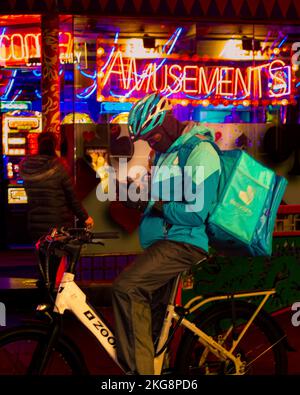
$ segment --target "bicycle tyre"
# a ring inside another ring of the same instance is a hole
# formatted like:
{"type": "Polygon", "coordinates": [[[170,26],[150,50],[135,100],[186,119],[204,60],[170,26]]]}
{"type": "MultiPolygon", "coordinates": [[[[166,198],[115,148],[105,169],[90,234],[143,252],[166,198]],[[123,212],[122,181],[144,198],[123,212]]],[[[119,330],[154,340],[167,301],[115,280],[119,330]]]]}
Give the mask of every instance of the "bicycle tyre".
{"type": "MultiPolygon", "coordinates": [[[[26,325],[1,331],[0,334],[0,375],[27,375],[26,363],[30,364],[31,360],[27,350],[29,345],[36,344],[46,341],[49,329],[45,326],[36,324],[37,325],[26,325]],[[10,363],[13,358],[14,362],[10,363]]],[[[58,375],[65,375],[69,374],[74,375],[87,375],[87,370],[83,361],[83,357],[74,344],[71,339],[64,336],[61,336],[51,354],[52,361],[47,365],[43,374],[58,375]],[[54,368],[59,370],[52,371],[49,367],[55,357],[56,366],[54,368]],[[64,363],[68,369],[68,373],[64,373],[62,370],[62,363],[64,363]],[[61,361],[57,360],[60,355],[61,361]]],[[[33,354],[35,346],[32,351],[33,354]]]]}
{"type": "MultiPolygon", "coordinates": [[[[268,351],[259,356],[257,361],[268,354],[268,359],[272,356],[273,366],[272,373],[266,373],[266,367],[270,362],[267,360],[265,365],[259,367],[257,372],[253,372],[253,366],[255,359],[246,363],[245,374],[249,374],[260,375],[272,374],[277,375],[286,375],[288,371],[288,362],[286,346],[287,342],[284,334],[281,329],[270,315],[261,310],[250,327],[245,335],[246,340],[251,332],[254,336],[255,341],[253,348],[258,348],[258,335],[262,334],[273,347],[268,351]]],[[[207,373],[207,367],[199,367],[203,361],[203,356],[200,364],[200,359],[203,355],[204,347],[198,340],[198,336],[186,328],[178,348],[175,364],[175,372],[188,375],[207,374],[233,374],[232,369],[236,370],[231,366],[231,373],[228,369],[220,368],[222,364],[219,360],[219,371],[218,369],[212,373],[207,373]]],[[[225,326],[221,331],[219,326],[227,322],[232,321],[232,304],[229,302],[219,302],[198,315],[193,322],[202,330],[216,339],[225,332],[225,326]],[[220,333],[213,333],[214,328],[220,333]]],[[[246,320],[251,317],[257,306],[241,301],[235,301],[235,310],[236,320],[246,320]]],[[[239,345],[237,352],[241,354],[246,362],[249,355],[254,352],[250,349],[245,351],[241,347],[251,347],[251,341],[247,340],[245,345],[239,345]]],[[[241,322],[238,326],[242,327],[241,322]]],[[[229,342],[228,338],[225,342],[229,342]]]]}

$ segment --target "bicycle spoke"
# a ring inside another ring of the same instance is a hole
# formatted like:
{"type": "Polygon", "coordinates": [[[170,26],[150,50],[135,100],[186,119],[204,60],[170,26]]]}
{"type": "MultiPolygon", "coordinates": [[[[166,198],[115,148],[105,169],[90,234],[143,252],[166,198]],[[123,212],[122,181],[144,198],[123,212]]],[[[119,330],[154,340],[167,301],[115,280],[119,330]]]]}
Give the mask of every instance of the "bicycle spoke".
{"type": "Polygon", "coordinates": [[[222,360],[222,357],[217,355],[211,351],[209,345],[203,346],[200,338],[191,332],[186,334],[179,349],[182,356],[177,362],[179,369],[177,369],[180,373],[205,375],[210,374],[228,375],[243,374],[285,374],[287,371],[287,353],[281,341],[287,336],[279,333],[276,326],[267,314],[258,314],[254,321],[249,327],[247,324],[255,311],[255,307],[247,303],[239,302],[236,303],[236,317],[234,327],[232,324],[232,307],[230,303],[225,302],[214,306],[210,309],[196,321],[197,326],[207,335],[211,337],[228,352],[235,346],[232,356],[238,359],[236,363],[230,359],[222,360]],[[247,329],[236,345],[235,341],[244,330],[247,325],[247,329]]]}
{"type": "MultiPolygon", "coordinates": [[[[256,357],[256,358],[249,362],[247,362],[247,367],[251,366],[251,365],[264,355],[268,352],[274,347],[278,344],[284,339],[288,336],[285,335],[280,338],[280,339],[270,346],[256,357]]],[[[248,368],[246,372],[250,370],[248,368]]]]}
{"type": "MultiPolygon", "coordinates": [[[[15,339],[9,340],[0,345],[0,374],[11,375],[21,375],[28,374],[28,370],[37,345],[39,341],[35,339],[26,339],[26,337],[31,337],[30,333],[25,333],[23,339],[15,339]]],[[[42,374],[59,375],[64,375],[73,373],[69,362],[62,353],[56,350],[52,350],[51,357],[48,362],[45,370],[42,374]]]]}

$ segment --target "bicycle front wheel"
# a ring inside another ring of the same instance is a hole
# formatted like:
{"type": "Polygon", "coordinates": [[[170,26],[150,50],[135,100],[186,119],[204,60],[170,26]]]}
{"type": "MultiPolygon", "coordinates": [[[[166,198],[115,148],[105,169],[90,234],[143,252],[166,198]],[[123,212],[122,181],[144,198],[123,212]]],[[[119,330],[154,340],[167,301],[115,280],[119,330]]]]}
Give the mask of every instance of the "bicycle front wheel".
{"type": "MultiPolygon", "coordinates": [[[[244,374],[253,375],[280,375],[287,374],[288,367],[287,362],[287,352],[285,346],[286,341],[285,336],[267,313],[261,311],[257,316],[251,326],[249,327],[234,351],[234,356],[239,356],[244,366],[243,370],[244,374]]],[[[247,323],[252,316],[256,306],[240,301],[236,301],[234,305],[234,311],[231,303],[221,302],[208,309],[197,318],[194,321],[198,327],[229,351],[233,345],[234,339],[237,339],[247,323]]],[[[208,348],[203,346],[195,334],[187,330],[183,336],[178,350],[176,362],[176,369],[179,373],[195,375],[205,375],[209,374],[220,375],[226,375],[237,374],[234,363],[230,360],[221,360],[210,352],[208,348]]]]}
{"type": "MultiPolygon", "coordinates": [[[[37,325],[30,325],[11,329],[0,332],[0,375],[24,375],[28,374],[28,370],[33,358],[34,352],[39,345],[45,343],[48,335],[47,328],[37,325]]],[[[60,339],[56,345],[52,350],[49,360],[42,374],[45,375],[81,375],[86,373],[83,365],[76,354],[68,343],[64,339],[60,339]]]]}

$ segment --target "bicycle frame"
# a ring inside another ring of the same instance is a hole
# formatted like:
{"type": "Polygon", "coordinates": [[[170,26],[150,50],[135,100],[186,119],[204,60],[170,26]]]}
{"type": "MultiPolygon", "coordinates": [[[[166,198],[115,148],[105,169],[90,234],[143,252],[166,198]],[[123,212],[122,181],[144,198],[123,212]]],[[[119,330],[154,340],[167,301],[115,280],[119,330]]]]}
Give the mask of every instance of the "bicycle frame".
{"type": "MultiPolygon", "coordinates": [[[[243,363],[238,356],[232,355],[235,349],[253,322],[255,318],[271,295],[275,294],[275,289],[255,292],[241,293],[237,293],[230,295],[224,295],[216,296],[205,299],[201,296],[196,296],[183,306],[190,314],[207,304],[212,302],[232,299],[247,298],[255,296],[264,296],[261,302],[258,306],[229,351],[200,329],[192,322],[186,318],[182,318],[175,310],[174,297],[179,281],[179,276],[174,285],[169,304],[167,308],[165,317],[157,347],[157,354],[154,360],[154,375],[160,375],[162,370],[167,347],[163,349],[168,339],[173,320],[178,321],[180,320],[182,325],[194,333],[199,337],[199,342],[203,344],[208,350],[222,360],[230,360],[234,363],[237,374],[243,374],[244,370],[243,363]]],[[[55,303],[54,312],[63,315],[66,310],[70,310],[96,338],[119,367],[123,370],[122,366],[119,364],[116,353],[115,338],[113,332],[109,329],[104,320],[86,301],[86,296],[74,281],[74,274],[65,272],[59,287],[55,303]]]]}
{"type": "MultiPolygon", "coordinates": [[[[54,312],[63,315],[66,309],[67,310],[71,311],[93,335],[119,367],[124,371],[123,367],[119,364],[116,353],[115,338],[113,333],[106,324],[104,318],[99,315],[86,301],[86,296],[74,281],[74,274],[66,272],[63,276],[62,280],[59,286],[55,302],[54,312]]],[[[165,343],[168,337],[169,331],[172,324],[173,314],[169,314],[174,310],[174,304],[169,304],[166,317],[158,344],[157,349],[160,349],[165,343]]],[[[165,351],[155,358],[154,367],[155,365],[155,374],[160,374],[162,369],[165,351]]],[[[178,280],[175,287],[177,289],[178,280]]]]}
{"type": "MultiPolygon", "coordinates": [[[[237,339],[233,341],[233,345],[229,351],[224,348],[221,344],[217,342],[210,336],[197,327],[194,323],[185,318],[181,318],[173,309],[173,317],[175,321],[181,320],[181,324],[199,337],[199,342],[203,344],[208,350],[222,360],[230,359],[234,363],[236,374],[244,374],[244,363],[240,360],[240,356],[236,357],[233,353],[239,343],[271,295],[276,293],[276,289],[270,289],[270,290],[247,292],[248,293],[241,292],[232,294],[216,296],[205,299],[201,296],[196,296],[184,305],[184,308],[187,309],[190,314],[202,307],[206,304],[217,301],[221,301],[235,299],[248,298],[256,296],[264,296],[245,326],[237,339]],[[194,304],[201,299],[202,301],[191,307],[194,304]]],[[[225,338],[227,337],[232,329],[232,326],[227,332],[225,338]]]]}
{"type": "Polygon", "coordinates": [[[99,316],[96,312],[86,301],[86,295],[77,285],[74,280],[74,274],[65,272],[59,287],[55,302],[54,312],[63,315],[66,310],[70,310],[82,323],[96,338],[97,340],[104,348],[110,356],[117,364],[123,370],[117,359],[115,341],[114,335],[105,323],[103,318],[99,316]]]}

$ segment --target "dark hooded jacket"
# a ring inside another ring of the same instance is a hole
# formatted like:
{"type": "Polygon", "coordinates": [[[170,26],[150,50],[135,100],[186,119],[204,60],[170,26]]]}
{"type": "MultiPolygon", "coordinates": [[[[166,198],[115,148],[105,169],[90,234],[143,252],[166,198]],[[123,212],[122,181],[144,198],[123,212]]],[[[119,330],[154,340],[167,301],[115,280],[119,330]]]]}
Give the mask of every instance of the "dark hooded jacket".
{"type": "Polygon", "coordinates": [[[28,229],[34,242],[54,227],[69,226],[73,226],[74,222],[74,214],[82,223],[89,217],[75,194],[73,183],[68,173],[59,158],[43,155],[33,155],[26,158],[20,163],[20,173],[24,181],[25,188],[28,198],[28,229]]]}

